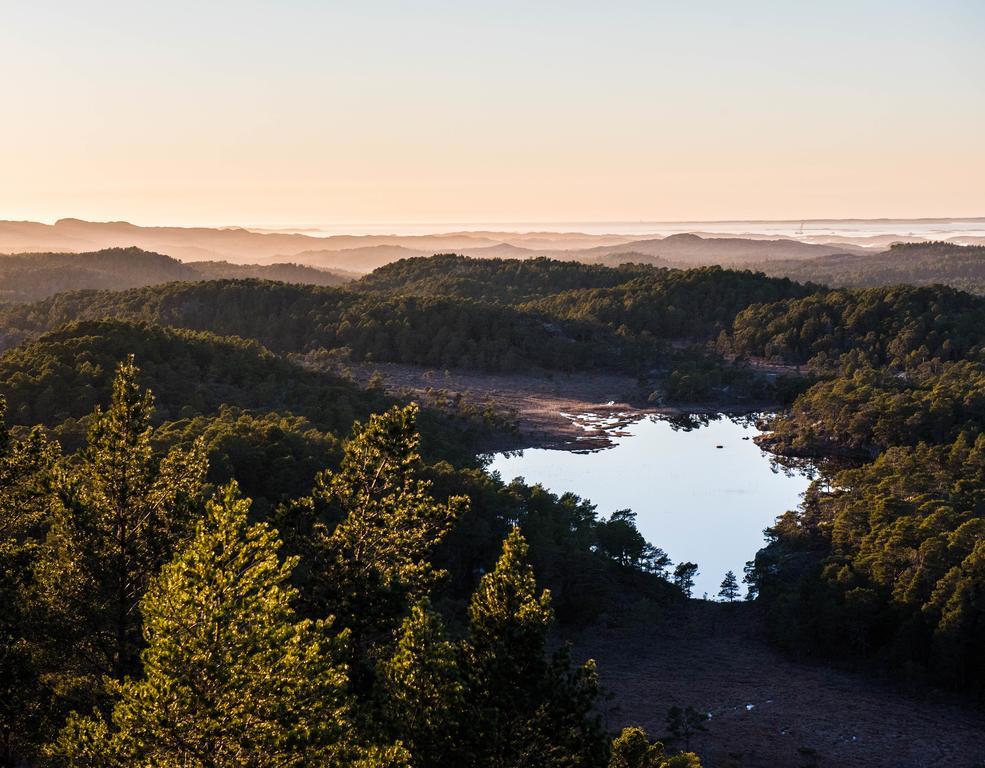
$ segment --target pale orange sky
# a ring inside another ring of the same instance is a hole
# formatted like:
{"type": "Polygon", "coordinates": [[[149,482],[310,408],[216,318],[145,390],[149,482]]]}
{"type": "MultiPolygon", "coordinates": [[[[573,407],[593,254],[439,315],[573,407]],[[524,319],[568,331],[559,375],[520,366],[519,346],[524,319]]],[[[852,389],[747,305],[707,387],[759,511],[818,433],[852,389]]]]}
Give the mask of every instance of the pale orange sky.
{"type": "Polygon", "coordinates": [[[0,66],[6,74],[0,127],[0,218],[50,220],[64,216],[176,224],[328,224],[333,222],[687,220],[763,218],[985,216],[985,5],[974,0],[923,2],[831,2],[811,9],[779,2],[458,3],[324,2],[70,3],[66,0],[5,7],[0,34],[0,66]]]}

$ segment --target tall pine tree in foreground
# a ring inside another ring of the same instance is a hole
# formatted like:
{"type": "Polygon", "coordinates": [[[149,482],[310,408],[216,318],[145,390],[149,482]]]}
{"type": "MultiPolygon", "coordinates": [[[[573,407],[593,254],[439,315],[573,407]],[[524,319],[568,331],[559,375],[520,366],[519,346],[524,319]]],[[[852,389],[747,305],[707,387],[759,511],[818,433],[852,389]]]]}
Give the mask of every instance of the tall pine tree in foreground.
{"type": "Polygon", "coordinates": [[[142,655],[143,677],[117,686],[118,701],[108,722],[98,718],[73,718],[54,749],[71,766],[142,766],[160,768],[299,768],[306,766],[405,766],[407,754],[398,746],[367,748],[360,738],[348,701],[346,669],[338,660],[344,637],[330,638],[326,623],[297,620],[291,603],[298,595],[288,582],[295,559],[279,560],[277,534],[264,524],[250,525],[246,519],[250,501],[240,498],[234,485],[227,488],[221,500],[211,501],[190,545],[162,571],[142,603],[146,648],[142,655]]]}
{"type": "Polygon", "coordinates": [[[470,690],[474,741],[470,765],[486,768],[517,768],[541,766],[594,766],[603,763],[606,747],[597,716],[593,714],[598,688],[593,662],[573,669],[564,650],[549,660],[546,654],[548,632],[554,618],[547,589],[538,594],[533,570],[528,561],[528,547],[518,528],[514,528],[503,543],[503,550],[494,570],[482,577],[469,605],[469,631],[465,647],[466,669],[470,690]]]}
{"type": "Polygon", "coordinates": [[[65,687],[71,687],[70,677],[77,676],[79,688],[89,688],[104,675],[119,680],[139,669],[140,633],[139,603],[151,580],[173,554],[175,547],[187,537],[195,511],[199,509],[207,465],[204,449],[199,442],[189,451],[175,449],[162,458],[152,448],[153,395],[138,384],[139,371],[132,356],[117,368],[110,406],[105,410],[95,409],[84,448],[60,478],[61,509],[55,517],[44,566],[51,628],[61,659],[65,687]]]}
{"type": "Polygon", "coordinates": [[[335,614],[341,626],[352,629],[359,647],[387,637],[398,628],[409,606],[427,595],[442,574],[431,565],[431,554],[469,502],[464,498],[453,498],[443,503],[430,496],[430,483],[420,478],[419,435],[416,428],[417,406],[413,404],[372,416],[365,425],[357,424],[345,446],[339,471],[326,471],[318,476],[308,512],[313,518],[310,553],[313,564],[312,596],[315,615],[335,614]]]}

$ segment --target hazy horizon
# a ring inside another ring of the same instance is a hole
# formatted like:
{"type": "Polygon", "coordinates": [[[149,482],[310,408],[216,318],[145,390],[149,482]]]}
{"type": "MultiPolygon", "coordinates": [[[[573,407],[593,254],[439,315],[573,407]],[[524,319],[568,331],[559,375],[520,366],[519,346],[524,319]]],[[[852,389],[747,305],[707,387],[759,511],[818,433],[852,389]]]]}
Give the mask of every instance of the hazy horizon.
{"type": "Polygon", "coordinates": [[[970,235],[985,235],[985,216],[838,218],[680,220],[540,221],[466,221],[424,222],[376,221],[324,223],[320,222],[289,223],[285,222],[217,222],[195,223],[114,219],[97,220],[67,215],[43,220],[20,220],[0,219],[0,223],[34,223],[51,226],[60,221],[79,221],[101,225],[128,224],[143,228],[238,229],[260,232],[304,234],[316,237],[339,235],[385,235],[402,236],[447,234],[451,233],[556,234],[624,235],[637,237],[648,234],[663,236],[680,233],[750,235],[788,234],[813,235],[906,235],[914,226],[923,234],[939,231],[949,236],[970,235]]]}

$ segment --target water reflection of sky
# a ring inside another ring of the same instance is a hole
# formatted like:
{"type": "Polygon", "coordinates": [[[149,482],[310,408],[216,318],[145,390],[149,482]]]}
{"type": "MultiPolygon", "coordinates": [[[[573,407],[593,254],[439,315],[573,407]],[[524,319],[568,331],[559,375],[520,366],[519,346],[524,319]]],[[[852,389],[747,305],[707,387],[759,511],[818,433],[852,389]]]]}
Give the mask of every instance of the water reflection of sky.
{"type": "Polygon", "coordinates": [[[715,595],[726,571],[732,569],[741,580],[743,566],[763,544],[762,532],[779,514],[796,507],[809,482],[805,475],[778,470],[752,440],[759,432],[750,419],[683,423],[648,418],[624,427],[611,448],[589,454],[531,448],[520,455],[496,455],[489,470],[500,472],[505,481],[521,475],[529,483],[539,483],[556,493],[570,491],[591,500],[603,517],[615,510],[629,508],[638,513],[637,525],[648,540],[665,550],[676,563],[687,559],[700,565],[695,594],[715,595]]]}

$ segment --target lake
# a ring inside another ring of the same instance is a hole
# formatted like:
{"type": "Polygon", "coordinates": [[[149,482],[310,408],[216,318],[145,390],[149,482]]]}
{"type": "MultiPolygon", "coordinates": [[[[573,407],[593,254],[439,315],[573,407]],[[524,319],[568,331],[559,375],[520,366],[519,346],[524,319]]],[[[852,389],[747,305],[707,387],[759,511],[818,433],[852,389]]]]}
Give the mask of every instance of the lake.
{"type": "MultiPolygon", "coordinates": [[[[507,481],[521,476],[530,484],[538,483],[555,493],[570,491],[595,503],[601,517],[626,507],[637,513],[637,526],[646,539],[666,552],[674,562],[693,561],[700,567],[693,595],[715,596],[726,571],[733,570],[741,582],[745,562],[751,559],[764,543],[763,532],[783,512],[796,508],[810,481],[806,474],[778,469],[752,439],[760,433],[751,419],[723,417],[685,429],[664,417],[650,416],[618,429],[609,448],[588,453],[530,448],[520,454],[496,454],[489,468],[507,481]]],[[[579,416],[586,424],[592,422],[591,414],[579,416]]]]}

